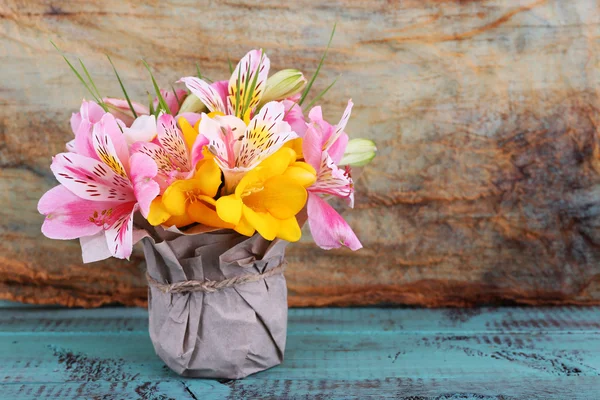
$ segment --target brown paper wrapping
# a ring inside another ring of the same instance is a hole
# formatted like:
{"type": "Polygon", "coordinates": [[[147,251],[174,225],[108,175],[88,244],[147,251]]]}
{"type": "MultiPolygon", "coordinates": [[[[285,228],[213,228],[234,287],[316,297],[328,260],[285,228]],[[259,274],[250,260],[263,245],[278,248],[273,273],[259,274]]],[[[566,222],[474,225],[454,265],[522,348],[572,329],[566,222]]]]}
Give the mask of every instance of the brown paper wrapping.
{"type": "MultiPolygon", "coordinates": [[[[255,282],[251,282],[213,292],[164,293],[155,287],[149,287],[149,331],[156,353],[170,369],[183,376],[192,377],[238,379],[280,364],[283,360],[286,340],[287,320],[287,289],[284,274],[277,274],[255,282]]],[[[160,230],[158,237],[143,239],[147,270],[150,276],[161,283],[172,283],[190,280],[207,280],[217,281],[247,274],[259,274],[279,266],[284,260],[286,242],[277,240],[270,243],[258,235],[249,238],[228,230],[222,230],[206,233],[187,235],[160,230]]]]}

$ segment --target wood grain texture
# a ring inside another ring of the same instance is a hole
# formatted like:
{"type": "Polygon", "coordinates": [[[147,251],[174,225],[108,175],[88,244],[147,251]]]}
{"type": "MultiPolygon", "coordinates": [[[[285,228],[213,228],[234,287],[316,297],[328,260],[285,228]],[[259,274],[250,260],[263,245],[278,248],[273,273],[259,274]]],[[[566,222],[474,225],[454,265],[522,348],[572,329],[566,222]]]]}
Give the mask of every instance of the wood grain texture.
{"type": "Polygon", "coordinates": [[[563,308],[437,309],[290,309],[287,349],[284,364],[239,381],[220,381],[185,379],[169,371],[154,353],[147,331],[147,312],[141,309],[107,308],[91,310],[9,307],[0,311],[0,394],[13,400],[53,398],[154,399],[301,399],[312,398],[335,399],[496,399],[596,399],[600,385],[600,308],[563,308]]]}
{"type": "Polygon", "coordinates": [[[521,1],[373,1],[341,0],[330,2],[233,1],[214,3],[190,1],[7,1],[0,3],[1,90],[0,97],[0,297],[36,303],[57,303],[89,307],[114,302],[143,306],[146,296],[141,253],[136,252],[131,263],[112,261],[82,266],[77,243],[45,240],[39,230],[42,219],[35,210],[38,197],[55,183],[48,169],[51,155],[61,151],[70,136],[68,119],[85,93],[47,39],[52,39],[69,54],[82,56],[105,94],[119,95],[119,87],[103,54],[110,54],[133,96],[142,100],[151,86],[139,58],[143,57],[153,66],[161,85],[193,72],[196,61],[210,78],[226,78],[227,58],[237,59],[253,46],[266,48],[274,70],[295,66],[310,75],[315,68],[334,21],[338,21],[337,34],[316,90],[322,89],[339,74],[343,76],[324,101],[326,117],[336,121],[350,96],[356,105],[348,130],[351,136],[374,138],[381,154],[357,181],[357,209],[344,214],[366,247],[359,252],[317,250],[308,236],[289,248],[290,306],[396,303],[430,306],[510,302],[532,304],[600,304],[600,160],[598,84],[600,80],[600,11],[596,1],[525,0],[521,1]]]}

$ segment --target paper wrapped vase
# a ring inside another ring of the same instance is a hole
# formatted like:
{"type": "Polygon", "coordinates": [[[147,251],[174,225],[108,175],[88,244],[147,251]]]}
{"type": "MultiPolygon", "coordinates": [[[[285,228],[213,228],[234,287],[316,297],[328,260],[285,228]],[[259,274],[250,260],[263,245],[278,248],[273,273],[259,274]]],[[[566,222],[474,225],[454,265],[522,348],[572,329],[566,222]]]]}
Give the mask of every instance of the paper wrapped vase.
{"type": "Polygon", "coordinates": [[[224,231],[187,235],[165,231],[160,233],[160,238],[143,238],[149,284],[149,326],[150,336],[157,355],[175,372],[186,377],[238,379],[280,364],[283,360],[286,340],[287,318],[287,291],[285,278],[282,272],[286,242],[277,240],[270,242],[257,235],[249,238],[230,231],[224,231]],[[164,290],[176,284],[190,281],[213,283],[207,290],[181,292],[164,290]],[[218,288],[219,282],[232,281],[239,277],[246,282],[218,288]]]}

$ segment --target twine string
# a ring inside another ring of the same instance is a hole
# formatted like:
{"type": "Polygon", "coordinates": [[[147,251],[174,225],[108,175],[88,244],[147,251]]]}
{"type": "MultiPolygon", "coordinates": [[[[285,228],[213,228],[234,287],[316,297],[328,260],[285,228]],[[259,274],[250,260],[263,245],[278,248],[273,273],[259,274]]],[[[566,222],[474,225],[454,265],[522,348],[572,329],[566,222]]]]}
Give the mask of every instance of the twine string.
{"type": "Polygon", "coordinates": [[[154,287],[165,293],[177,293],[200,292],[210,293],[227,288],[252,282],[256,282],[284,272],[286,262],[284,262],[280,265],[260,274],[250,274],[242,275],[218,281],[204,280],[191,280],[167,284],[159,282],[147,273],[145,274],[149,285],[154,287]]]}

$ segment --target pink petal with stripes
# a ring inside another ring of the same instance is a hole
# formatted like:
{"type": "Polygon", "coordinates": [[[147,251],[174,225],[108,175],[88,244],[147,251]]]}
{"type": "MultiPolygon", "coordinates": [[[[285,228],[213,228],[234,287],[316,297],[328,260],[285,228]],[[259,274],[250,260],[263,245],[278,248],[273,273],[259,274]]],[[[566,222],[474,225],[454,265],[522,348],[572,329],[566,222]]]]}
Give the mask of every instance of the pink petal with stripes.
{"type": "Polygon", "coordinates": [[[117,122],[112,114],[106,114],[101,121],[94,125],[92,137],[94,148],[99,159],[103,162],[118,175],[127,179],[129,170],[129,151],[127,143],[117,122]]]}
{"type": "Polygon", "coordinates": [[[130,201],[135,199],[132,186],[127,178],[124,178],[116,174],[103,163],[91,158],[74,153],[61,153],[54,157],[51,168],[57,180],[73,193],[81,198],[96,201],[130,201]]]}
{"type": "Polygon", "coordinates": [[[354,251],[362,248],[362,245],[351,228],[347,223],[333,208],[317,195],[313,193],[309,193],[307,205],[308,221],[311,233],[316,244],[320,247],[327,250],[337,248],[344,246],[349,248],[354,251]]]}
{"type": "Polygon", "coordinates": [[[114,222],[105,232],[107,245],[109,250],[114,257],[123,259],[127,259],[131,256],[133,244],[133,216],[138,207],[135,202],[121,204],[115,211],[115,217],[114,222]]]}
{"type": "Polygon", "coordinates": [[[111,202],[102,202],[86,200],[82,199],[69,191],[66,187],[60,185],[51,189],[43,195],[38,204],[38,211],[46,217],[42,226],[42,233],[47,237],[54,239],[74,239],[86,236],[94,235],[103,230],[104,218],[109,210],[118,204],[111,202]]]}
{"type": "Polygon", "coordinates": [[[226,113],[224,104],[218,92],[206,82],[196,77],[185,77],[177,81],[185,83],[186,87],[202,101],[210,111],[216,111],[226,113]]]}
{"type": "Polygon", "coordinates": [[[151,202],[157,197],[160,191],[159,184],[154,179],[158,172],[158,167],[152,158],[141,153],[135,153],[131,158],[131,178],[134,189],[134,193],[139,205],[142,215],[146,218],[149,212],[151,202]]]}
{"type": "Polygon", "coordinates": [[[191,168],[191,163],[188,156],[188,151],[183,136],[176,123],[175,118],[171,115],[163,114],[158,117],[157,124],[157,138],[162,148],[168,153],[171,160],[173,162],[181,169],[188,172],[191,168]]]}

